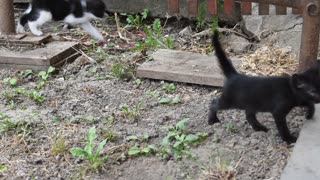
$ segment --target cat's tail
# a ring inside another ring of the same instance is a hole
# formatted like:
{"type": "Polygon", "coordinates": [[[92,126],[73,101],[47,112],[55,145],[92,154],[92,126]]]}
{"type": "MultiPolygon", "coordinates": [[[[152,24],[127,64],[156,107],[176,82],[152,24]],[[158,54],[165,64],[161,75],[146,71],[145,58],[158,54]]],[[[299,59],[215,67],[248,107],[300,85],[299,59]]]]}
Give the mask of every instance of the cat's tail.
{"type": "Polygon", "coordinates": [[[225,53],[219,41],[219,32],[217,31],[215,31],[213,36],[212,37],[212,45],[214,48],[216,52],[216,55],[218,59],[220,67],[222,70],[225,76],[228,78],[235,74],[237,74],[237,72],[232,63],[228,58],[225,53]]]}

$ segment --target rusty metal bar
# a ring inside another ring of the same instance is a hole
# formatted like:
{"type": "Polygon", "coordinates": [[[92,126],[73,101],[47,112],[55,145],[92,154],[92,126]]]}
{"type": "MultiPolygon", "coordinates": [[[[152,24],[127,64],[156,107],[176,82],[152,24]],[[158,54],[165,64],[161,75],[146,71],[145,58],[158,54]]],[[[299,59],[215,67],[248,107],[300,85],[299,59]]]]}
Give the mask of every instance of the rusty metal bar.
{"type": "Polygon", "coordinates": [[[175,15],[179,14],[179,0],[169,0],[167,1],[168,3],[168,11],[169,15],[175,15]]]}
{"type": "Polygon", "coordinates": [[[252,3],[250,2],[241,2],[241,14],[244,15],[251,15],[252,13],[252,3]]]}
{"type": "Polygon", "coordinates": [[[210,15],[216,15],[217,13],[217,4],[216,0],[207,0],[207,14],[210,15]]]}
{"type": "Polygon", "coordinates": [[[227,15],[232,15],[235,11],[234,12],[235,8],[235,1],[233,0],[224,0],[224,13],[227,15]]]}
{"type": "Polygon", "coordinates": [[[14,34],[15,32],[14,13],[13,4],[13,0],[0,0],[0,34],[4,34],[6,35],[10,34],[14,34]]]}
{"type": "Polygon", "coordinates": [[[276,15],[286,15],[287,13],[287,8],[283,6],[276,6],[276,15]]]}
{"type": "Polygon", "coordinates": [[[301,72],[317,64],[317,55],[319,43],[320,21],[320,0],[312,0],[314,1],[307,0],[303,0],[304,9],[303,12],[303,19],[302,34],[301,39],[300,54],[298,71],[301,72]]]}
{"type": "Polygon", "coordinates": [[[269,9],[269,4],[259,4],[259,9],[258,7],[259,11],[259,15],[269,15],[269,11],[270,7],[269,9]]]}

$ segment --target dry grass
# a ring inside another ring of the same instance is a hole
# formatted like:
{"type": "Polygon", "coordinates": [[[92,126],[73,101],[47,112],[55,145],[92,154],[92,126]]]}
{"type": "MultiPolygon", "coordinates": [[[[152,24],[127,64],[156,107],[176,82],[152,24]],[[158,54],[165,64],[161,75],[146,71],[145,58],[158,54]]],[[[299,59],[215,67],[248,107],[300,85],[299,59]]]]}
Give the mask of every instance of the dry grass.
{"type": "Polygon", "coordinates": [[[262,75],[266,76],[285,75],[292,74],[295,70],[297,66],[297,59],[296,55],[286,48],[281,48],[269,46],[265,46],[258,49],[253,53],[251,54],[247,54],[240,57],[242,59],[241,70],[245,73],[249,75],[262,75]]]}

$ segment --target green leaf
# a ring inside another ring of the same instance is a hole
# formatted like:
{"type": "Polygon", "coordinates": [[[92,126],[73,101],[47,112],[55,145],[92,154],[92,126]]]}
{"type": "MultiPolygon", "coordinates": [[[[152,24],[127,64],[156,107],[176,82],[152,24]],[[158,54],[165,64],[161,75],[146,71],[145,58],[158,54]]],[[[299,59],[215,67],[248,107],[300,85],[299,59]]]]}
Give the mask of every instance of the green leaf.
{"type": "Polygon", "coordinates": [[[91,67],[90,70],[90,72],[95,73],[97,72],[97,67],[93,66],[95,67],[91,67]]]}
{"type": "Polygon", "coordinates": [[[188,136],[187,134],[187,138],[186,136],[185,141],[194,142],[200,139],[199,138],[198,136],[193,134],[189,134],[188,136]]]}
{"type": "Polygon", "coordinates": [[[180,97],[179,96],[175,96],[177,97],[173,98],[171,103],[173,104],[177,104],[181,102],[180,99],[180,97]]]}
{"type": "Polygon", "coordinates": [[[78,156],[83,157],[81,156],[86,157],[87,155],[87,153],[82,149],[78,147],[74,147],[70,149],[71,154],[74,156],[78,156]]]}
{"type": "Polygon", "coordinates": [[[146,147],[141,150],[141,151],[146,154],[147,154],[152,150],[148,147],[146,147]]]}
{"type": "Polygon", "coordinates": [[[11,78],[9,81],[10,85],[12,86],[16,86],[17,84],[17,79],[15,78],[11,78]]]}
{"type": "Polygon", "coordinates": [[[45,82],[44,81],[40,81],[37,86],[37,89],[40,89],[44,86],[45,82]]]}
{"type": "Polygon", "coordinates": [[[91,116],[88,116],[87,115],[86,120],[92,122],[94,121],[94,117],[90,115],[91,116]]]}
{"type": "Polygon", "coordinates": [[[141,149],[135,146],[134,147],[130,147],[128,151],[128,155],[131,156],[138,155],[141,151],[141,149]]]}
{"type": "Polygon", "coordinates": [[[182,144],[182,142],[180,141],[176,141],[173,146],[175,148],[176,148],[182,144]]]}
{"type": "Polygon", "coordinates": [[[166,146],[169,142],[170,138],[175,136],[176,134],[176,132],[172,131],[170,131],[167,135],[167,136],[163,138],[161,144],[162,146],[166,146]]]}
{"type": "Polygon", "coordinates": [[[176,124],[176,129],[183,130],[184,130],[185,126],[185,124],[189,119],[190,118],[185,118],[181,120],[176,124]]]}
{"type": "Polygon", "coordinates": [[[132,140],[139,140],[139,138],[137,136],[133,135],[132,135],[127,138],[129,141],[132,140]]]}
{"type": "Polygon", "coordinates": [[[87,142],[92,143],[93,140],[96,139],[97,135],[96,137],[96,128],[95,127],[91,127],[88,132],[87,135],[87,140],[86,138],[87,142]]]}
{"type": "Polygon", "coordinates": [[[87,155],[91,156],[92,154],[93,148],[93,144],[90,143],[86,144],[85,148],[84,149],[84,150],[87,154],[87,155]]]}
{"type": "Polygon", "coordinates": [[[171,101],[171,99],[169,98],[162,98],[160,101],[161,104],[169,104],[171,101]]]}
{"type": "Polygon", "coordinates": [[[99,144],[97,148],[96,153],[100,153],[103,149],[107,141],[106,139],[101,142],[99,144]]]}
{"type": "Polygon", "coordinates": [[[47,71],[47,75],[48,74],[52,73],[55,69],[54,67],[50,66],[47,71]]]}
{"type": "Polygon", "coordinates": [[[147,147],[154,151],[157,151],[158,149],[156,145],[152,144],[148,145],[147,147]]]}
{"type": "Polygon", "coordinates": [[[8,166],[4,164],[0,164],[0,172],[3,172],[8,170],[8,166]]]}

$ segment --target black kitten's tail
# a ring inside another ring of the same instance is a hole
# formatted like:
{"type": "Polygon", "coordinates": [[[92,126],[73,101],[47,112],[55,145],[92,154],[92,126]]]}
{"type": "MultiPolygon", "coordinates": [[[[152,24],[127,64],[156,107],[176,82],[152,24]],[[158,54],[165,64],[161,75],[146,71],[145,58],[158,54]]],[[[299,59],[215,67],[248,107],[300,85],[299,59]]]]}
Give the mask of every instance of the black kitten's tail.
{"type": "Polygon", "coordinates": [[[218,57],[218,62],[219,60],[220,67],[222,70],[225,76],[228,78],[235,74],[237,74],[237,72],[232,63],[227,57],[224,51],[221,46],[220,42],[219,41],[219,32],[217,31],[215,31],[213,36],[212,37],[212,45],[214,48],[216,52],[216,56],[218,57]]]}

